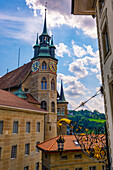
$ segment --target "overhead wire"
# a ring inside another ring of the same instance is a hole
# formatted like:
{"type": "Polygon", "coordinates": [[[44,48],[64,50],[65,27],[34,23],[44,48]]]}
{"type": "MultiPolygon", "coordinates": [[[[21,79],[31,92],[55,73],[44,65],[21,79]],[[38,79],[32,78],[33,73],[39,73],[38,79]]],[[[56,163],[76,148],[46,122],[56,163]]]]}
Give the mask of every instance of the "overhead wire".
{"type": "Polygon", "coordinates": [[[74,111],[81,107],[82,106],[83,106],[89,101],[93,98],[100,94],[104,95],[103,94],[103,87],[101,86],[99,90],[92,96],[87,100],[81,103],[79,106],[74,109],[74,111]]]}

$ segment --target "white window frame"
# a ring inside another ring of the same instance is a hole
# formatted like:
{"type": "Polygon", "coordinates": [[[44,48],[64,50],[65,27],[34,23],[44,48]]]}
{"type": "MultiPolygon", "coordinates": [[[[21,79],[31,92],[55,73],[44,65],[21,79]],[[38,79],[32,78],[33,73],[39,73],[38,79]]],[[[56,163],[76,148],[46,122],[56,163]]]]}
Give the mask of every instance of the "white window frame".
{"type": "Polygon", "coordinates": [[[26,122],[26,133],[30,133],[30,122],[26,122]]]}
{"type": "Polygon", "coordinates": [[[11,149],[11,159],[16,159],[17,155],[17,145],[13,145],[11,149]]]}
{"type": "Polygon", "coordinates": [[[4,134],[3,133],[3,122],[4,121],[0,120],[0,135],[4,134]]]}
{"type": "Polygon", "coordinates": [[[18,134],[18,121],[13,121],[13,134],[18,134]]]}
{"type": "Polygon", "coordinates": [[[30,143],[26,143],[28,144],[25,144],[25,156],[31,155],[30,154],[30,143]]]}
{"type": "Polygon", "coordinates": [[[37,127],[36,127],[37,129],[37,133],[41,132],[40,131],[40,122],[37,122],[37,127]]]}

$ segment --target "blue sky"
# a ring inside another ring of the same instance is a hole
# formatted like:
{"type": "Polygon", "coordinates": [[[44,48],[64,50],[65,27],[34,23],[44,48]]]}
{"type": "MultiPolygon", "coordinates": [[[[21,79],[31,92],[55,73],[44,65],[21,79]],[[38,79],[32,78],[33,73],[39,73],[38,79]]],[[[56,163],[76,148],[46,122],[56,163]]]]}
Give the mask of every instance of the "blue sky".
{"type": "MultiPolygon", "coordinates": [[[[69,108],[72,109],[76,108],[81,102],[87,100],[90,96],[94,95],[101,85],[100,67],[97,37],[95,20],[90,16],[75,16],[71,14],[71,1],[67,0],[48,0],[47,11],[47,22],[48,32],[51,36],[53,33],[54,42],[56,49],[56,57],[59,61],[58,66],[57,76],[58,92],[60,88],[60,80],[63,79],[64,88],[65,92],[65,96],[69,104],[69,108]]],[[[41,34],[43,29],[43,24],[45,8],[45,0],[10,0],[10,4],[6,1],[2,0],[0,2],[0,77],[7,73],[7,68],[10,71],[17,68],[18,64],[18,51],[20,47],[20,66],[30,61],[33,56],[33,46],[36,40],[36,35],[37,33],[41,34]]],[[[100,95],[85,105],[85,107],[79,109],[87,109],[94,110],[96,109],[104,113],[103,104],[103,100],[101,95],[100,95]]]]}

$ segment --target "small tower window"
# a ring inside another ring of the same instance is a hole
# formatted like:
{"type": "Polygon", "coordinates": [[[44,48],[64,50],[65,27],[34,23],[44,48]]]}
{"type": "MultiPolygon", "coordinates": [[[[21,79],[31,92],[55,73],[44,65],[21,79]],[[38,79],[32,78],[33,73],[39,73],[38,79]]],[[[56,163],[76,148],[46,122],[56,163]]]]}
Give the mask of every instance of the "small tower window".
{"type": "Polygon", "coordinates": [[[44,76],[41,82],[41,89],[43,90],[47,90],[47,82],[45,77],[44,76]]]}
{"type": "Polygon", "coordinates": [[[41,109],[47,110],[47,105],[46,101],[42,101],[41,104],[41,109]]]}
{"type": "Polygon", "coordinates": [[[53,90],[54,92],[55,88],[55,83],[54,79],[52,79],[51,84],[51,90],[53,90]]]}
{"type": "Polygon", "coordinates": [[[45,69],[47,69],[47,66],[45,61],[43,61],[42,66],[43,71],[45,69]]]}
{"type": "Polygon", "coordinates": [[[55,112],[55,103],[53,102],[51,102],[51,112],[55,112]]]}

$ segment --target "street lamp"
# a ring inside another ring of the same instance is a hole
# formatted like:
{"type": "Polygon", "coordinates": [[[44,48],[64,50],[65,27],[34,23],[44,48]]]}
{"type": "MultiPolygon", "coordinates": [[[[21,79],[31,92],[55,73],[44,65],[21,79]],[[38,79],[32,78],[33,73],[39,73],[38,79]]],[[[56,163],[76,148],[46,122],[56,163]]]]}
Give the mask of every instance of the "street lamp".
{"type": "Polygon", "coordinates": [[[65,140],[64,140],[63,136],[60,136],[56,141],[58,145],[58,150],[60,153],[61,156],[64,149],[64,144],[65,140]]]}

